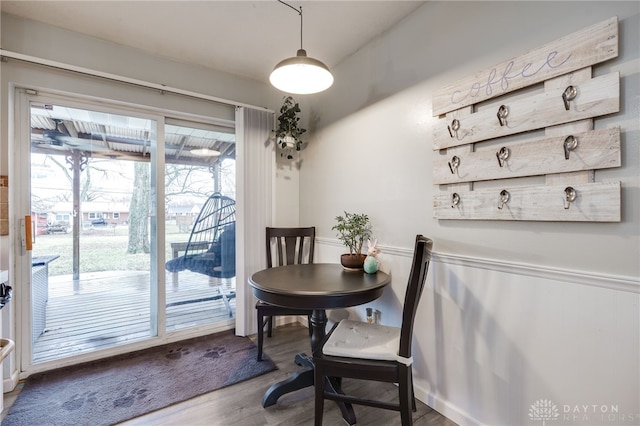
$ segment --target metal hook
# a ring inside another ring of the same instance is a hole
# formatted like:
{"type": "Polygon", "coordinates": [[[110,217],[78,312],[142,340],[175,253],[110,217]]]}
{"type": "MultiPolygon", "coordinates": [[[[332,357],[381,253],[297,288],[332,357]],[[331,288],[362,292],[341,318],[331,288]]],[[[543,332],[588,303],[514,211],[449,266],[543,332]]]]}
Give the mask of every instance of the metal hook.
{"type": "Polygon", "coordinates": [[[510,193],[506,190],[502,190],[500,193],[500,199],[498,207],[498,209],[502,209],[506,203],[508,203],[510,199],[510,193]]]}
{"type": "Polygon", "coordinates": [[[460,163],[460,161],[459,157],[454,155],[448,163],[450,170],[452,174],[455,174],[460,163]]]}
{"type": "Polygon", "coordinates": [[[497,153],[496,151],[496,156],[498,160],[499,166],[502,167],[510,155],[510,150],[506,147],[502,147],[497,153]]]}
{"type": "Polygon", "coordinates": [[[460,197],[458,193],[453,193],[452,196],[452,203],[451,207],[453,208],[459,204],[460,202],[460,197]]]}
{"type": "Polygon", "coordinates": [[[448,128],[451,138],[453,138],[456,136],[457,136],[457,131],[459,130],[460,126],[460,121],[457,119],[453,119],[451,124],[448,128]],[[455,136],[454,135],[455,132],[455,136]]]}
{"type": "Polygon", "coordinates": [[[570,156],[570,152],[576,149],[578,145],[578,140],[572,134],[565,139],[563,144],[565,157],[566,160],[569,160],[570,156]]]}
{"type": "Polygon", "coordinates": [[[501,105],[497,113],[498,120],[500,124],[500,126],[502,126],[506,125],[506,117],[508,116],[509,112],[508,108],[504,105],[501,105]]]}
{"type": "Polygon", "coordinates": [[[577,88],[571,85],[565,89],[565,90],[562,95],[563,100],[565,109],[567,112],[570,108],[569,102],[575,99],[577,95],[577,88]]]}
{"type": "Polygon", "coordinates": [[[570,186],[565,188],[564,192],[565,194],[564,209],[569,209],[571,203],[575,201],[577,197],[577,191],[572,187],[570,186]]]}

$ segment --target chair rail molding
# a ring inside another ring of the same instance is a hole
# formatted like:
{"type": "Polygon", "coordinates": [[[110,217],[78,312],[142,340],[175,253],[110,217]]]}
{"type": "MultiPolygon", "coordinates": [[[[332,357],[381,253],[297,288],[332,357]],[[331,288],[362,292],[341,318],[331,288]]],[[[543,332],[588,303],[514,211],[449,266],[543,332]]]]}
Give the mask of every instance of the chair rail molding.
{"type": "MultiPolygon", "coordinates": [[[[455,265],[504,273],[528,276],[589,286],[640,294],[640,278],[611,275],[565,269],[542,265],[537,265],[520,262],[515,262],[437,252],[432,252],[432,261],[443,264],[455,265]]],[[[377,245],[385,255],[411,258],[412,254],[411,248],[377,245]]],[[[343,247],[342,243],[336,239],[320,237],[316,237],[316,243],[320,245],[343,247]]]]}

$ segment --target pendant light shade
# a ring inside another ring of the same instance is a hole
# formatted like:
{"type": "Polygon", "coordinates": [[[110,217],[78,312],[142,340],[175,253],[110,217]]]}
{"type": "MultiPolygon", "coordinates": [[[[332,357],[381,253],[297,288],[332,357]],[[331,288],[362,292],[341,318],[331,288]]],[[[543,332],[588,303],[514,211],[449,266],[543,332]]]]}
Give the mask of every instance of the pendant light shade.
{"type": "Polygon", "coordinates": [[[333,83],[334,79],[328,67],[320,61],[314,58],[308,57],[302,46],[302,7],[298,10],[283,1],[279,0],[278,1],[296,11],[300,16],[300,48],[297,52],[296,56],[285,59],[278,63],[270,75],[270,81],[273,86],[278,89],[285,92],[295,94],[311,94],[320,92],[329,88],[333,83]]]}
{"type": "Polygon", "coordinates": [[[277,64],[270,76],[270,81],[272,85],[278,89],[288,93],[299,94],[311,94],[320,92],[325,90],[332,85],[334,80],[333,76],[326,65],[320,61],[316,59],[308,57],[304,49],[299,49],[296,56],[284,60],[277,64]]]}
{"type": "Polygon", "coordinates": [[[202,157],[210,157],[217,156],[221,155],[220,151],[215,150],[207,148],[198,148],[196,149],[192,149],[190,150],[191,154],[202,157]]]}

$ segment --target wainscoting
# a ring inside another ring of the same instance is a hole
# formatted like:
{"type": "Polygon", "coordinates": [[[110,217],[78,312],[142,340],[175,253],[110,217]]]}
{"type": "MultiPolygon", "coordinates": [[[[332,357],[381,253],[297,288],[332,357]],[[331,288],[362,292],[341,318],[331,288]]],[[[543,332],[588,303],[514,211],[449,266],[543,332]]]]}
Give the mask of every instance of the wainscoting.
{"type": "MultiPolygon", "coordinates": [[[[414,333],[414,379],[418,398],[459,424],[523,425],[531,423],[530,408],[544,399],[557,408],[559,424],[575,424],[575,406],[594,405],[610,407],[608,417],[603,419],[601,412],[579,413],[583,424],[619,424],[638,416],[640,395],[638,380],[640,351],[640,281],[631,278],[600,275],[533,265],[451,255],[435,251],[429,274],[427,286],[421,300],[414,333]]],[[[366,306],[381,311],[382,324],[399,325],[402,302],[410,265],[411,249],[381,246],[382,269],[392,274],[392,284],[382,297],[370,305],[356,307],[349,312],[352,317],[364,318],[366,306]]],[[[316,254],[319,262],[331,262],[341,249],[334,241],[321,239],[316,254]]]]}

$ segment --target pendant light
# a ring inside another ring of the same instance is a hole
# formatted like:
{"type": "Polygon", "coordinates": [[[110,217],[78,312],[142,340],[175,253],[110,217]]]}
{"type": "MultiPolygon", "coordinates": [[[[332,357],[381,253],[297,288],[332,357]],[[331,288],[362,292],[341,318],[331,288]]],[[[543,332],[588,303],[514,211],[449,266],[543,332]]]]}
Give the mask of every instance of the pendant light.
{"type": "Polygon", "coordinates": [[[302,47],[302,7],[300,6],[299,10],[281,0],[277,0],[281,3],[295,10],[300,16],[300,47],[295,57],[288,58],[278,63],[270,76],[270,81],[273,86],[282,91],[295,94],[308,94],[317,93],[325,90],[333,84],[334,78],[326,65],[318,60],[307,56],[306,52],[302,47]]]}
{"type": "Polygon", "coordinates": [[[220,151],[215,150],[211,149],[204,147],[206,148],[195,148],[190,150],[190,153],[196,156],[205,157],[210,157],[217,156],[221,155],[220,151]]]}

